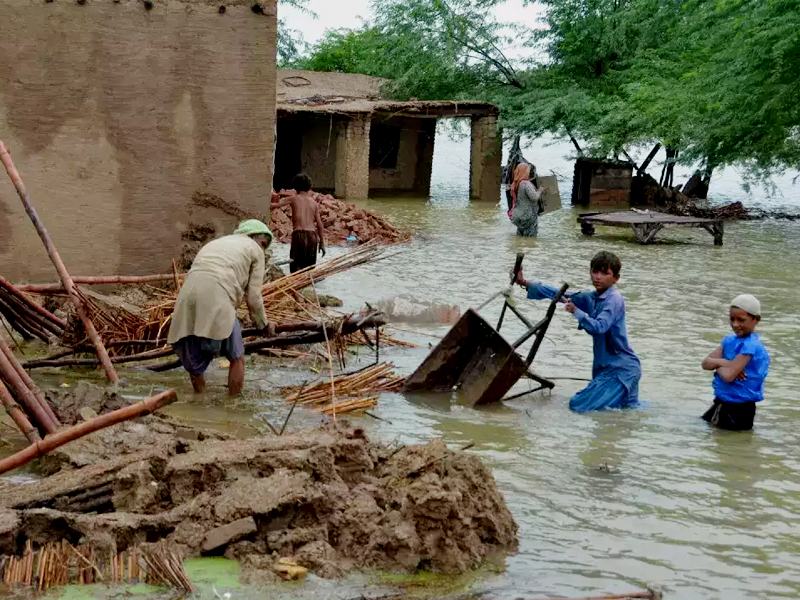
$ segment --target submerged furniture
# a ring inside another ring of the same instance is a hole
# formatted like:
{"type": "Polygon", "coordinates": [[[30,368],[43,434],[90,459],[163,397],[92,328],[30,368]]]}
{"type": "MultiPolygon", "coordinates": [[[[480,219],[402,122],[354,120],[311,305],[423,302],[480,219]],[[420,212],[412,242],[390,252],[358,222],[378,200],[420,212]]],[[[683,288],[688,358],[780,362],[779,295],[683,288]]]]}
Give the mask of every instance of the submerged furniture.
{"type": "Polygon", "coordinates": [[[707,230],[714,237],[714,245],[723,246],[724,223],[722,219],[703,218],[679,216],[656,212],[630,211],[603,212],[584,213],[578,216],[577,220],[580,224],[582,233],[586,235],[594,235],[596,225],[632,228],[637,241],[642,244],[647,244],[653,241],[657,233],[667,225],[677,225],[691,227],[699,227],[707,230]]]}

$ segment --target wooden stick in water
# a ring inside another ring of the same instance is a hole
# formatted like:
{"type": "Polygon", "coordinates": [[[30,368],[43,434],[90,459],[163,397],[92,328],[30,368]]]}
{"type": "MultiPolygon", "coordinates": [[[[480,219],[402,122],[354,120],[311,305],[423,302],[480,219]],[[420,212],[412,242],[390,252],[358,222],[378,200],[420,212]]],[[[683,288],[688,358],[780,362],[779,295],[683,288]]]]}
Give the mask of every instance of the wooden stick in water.
{"type": "MultiPolygon", "coordinates": [[[[310,276],[311,285],[322,322],[322,328],[327,348],[329,365],[331,392],[331,404],[335,405],[336,400],[334,376],[330,342],[328,338],[327,331],[324,321],[324,317],[319,299],[314,282],[313,276],[310,276]]],[[[333,421],[336,422],[336,414],[335,409],[332,412],[333,421]]]]}

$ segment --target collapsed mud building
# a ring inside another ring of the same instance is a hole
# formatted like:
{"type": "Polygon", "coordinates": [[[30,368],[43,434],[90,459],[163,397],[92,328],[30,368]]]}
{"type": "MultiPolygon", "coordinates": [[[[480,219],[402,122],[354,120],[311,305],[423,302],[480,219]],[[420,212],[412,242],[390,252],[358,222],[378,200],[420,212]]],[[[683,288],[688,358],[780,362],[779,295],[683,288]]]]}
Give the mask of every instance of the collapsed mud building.
{"type": "Polygon", "coordinates": [[[490,103],[471,101],[421,101],[397,102],[386,99],[381,91],[386,80],[365,75],[285,70],[279,70],[277,77],[277,138],[274,189],[290,188],[293,175],[301,171],[309,173],[316,189],[346,199],[361,199],[384,192],[429,196],[436,124],[440,118],[469,118],[471,127],[470,198],[495,202],[499,201],[502,157],[501,136],[497,128],[498,108],[490,103]]]}

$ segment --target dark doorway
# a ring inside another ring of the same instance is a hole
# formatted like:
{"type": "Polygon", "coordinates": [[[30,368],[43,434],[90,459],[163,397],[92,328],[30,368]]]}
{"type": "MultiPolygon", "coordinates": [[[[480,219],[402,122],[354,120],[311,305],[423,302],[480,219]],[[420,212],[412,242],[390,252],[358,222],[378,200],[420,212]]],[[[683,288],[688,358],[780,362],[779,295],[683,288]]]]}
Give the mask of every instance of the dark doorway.
{"type": "Polygon", "coordinates": [[[279,119],[277,123],[277,138],[275,154],[275,168],[273,180],[273,188],[277,191],[284,189],[290,189],[293,177],[301,171],[302,130],[298,122],[286,119],[279,119]]]}

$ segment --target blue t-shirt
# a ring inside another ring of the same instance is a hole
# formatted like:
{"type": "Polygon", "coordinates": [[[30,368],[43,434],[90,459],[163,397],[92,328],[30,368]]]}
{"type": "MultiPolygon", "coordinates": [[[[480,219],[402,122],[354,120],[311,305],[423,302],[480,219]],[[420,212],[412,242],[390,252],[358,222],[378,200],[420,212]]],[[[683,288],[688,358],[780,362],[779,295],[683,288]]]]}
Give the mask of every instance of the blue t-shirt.
{"type": "Polygon", "coordinates": [[[770,361],[769,355],[758,334],[754,333],[741,339],[733,333],[722,339],[722,359],[733,360],[740,354],[752,356],[745,369],[746,379],[726,382],[715,372],[713,382],[713,389],[716,397],[723,402],[738,403],[763,401],[764,395],[764,381],[768,373],[770,361]]]}

